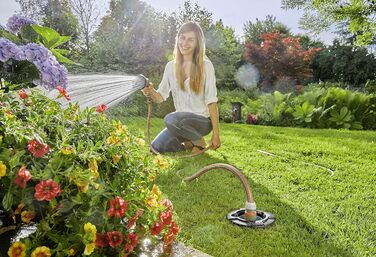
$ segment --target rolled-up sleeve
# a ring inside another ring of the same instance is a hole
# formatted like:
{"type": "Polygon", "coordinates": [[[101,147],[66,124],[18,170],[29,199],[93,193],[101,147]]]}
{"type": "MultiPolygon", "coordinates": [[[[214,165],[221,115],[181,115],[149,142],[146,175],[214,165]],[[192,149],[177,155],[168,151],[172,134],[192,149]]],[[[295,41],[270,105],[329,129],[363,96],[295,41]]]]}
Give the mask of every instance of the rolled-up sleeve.
{"type": "Polygon", "coordinates": [[[156,90],[162,97],[165,102],[166,100],[169,96],[171,88],[169,80],[170,74],[172,71],[171,66],[170,68],[171,64],[169,61],[166,66],[163,75],[162,80],[159,85],[158,89],[156,90]]]}
{"type": "Polygon", "coordinates": [[[215,75],[215,71],[213,65],[210,61],[206,61],[205,64],[205,82],[204,91],[205,95],[204,100],[205,98],[205,104],[207,105],[211,103],[219,101],[218,100],[217,95],[216,80],[215,75]]]}

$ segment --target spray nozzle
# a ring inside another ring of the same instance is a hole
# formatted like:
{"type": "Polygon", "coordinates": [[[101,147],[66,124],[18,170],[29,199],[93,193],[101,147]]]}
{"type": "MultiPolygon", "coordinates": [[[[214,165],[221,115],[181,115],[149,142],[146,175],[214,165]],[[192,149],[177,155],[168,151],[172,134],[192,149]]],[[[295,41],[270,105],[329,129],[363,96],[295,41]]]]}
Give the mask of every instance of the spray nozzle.
{"type": "Polygon", "coordinates": [[[144,89],[144,88],[149,86],[150,84],[149,79],[144,76],[143,74],[140,74],[136,76],[141,79],[143,82],[143,87],[140,89],[144,89]]]}

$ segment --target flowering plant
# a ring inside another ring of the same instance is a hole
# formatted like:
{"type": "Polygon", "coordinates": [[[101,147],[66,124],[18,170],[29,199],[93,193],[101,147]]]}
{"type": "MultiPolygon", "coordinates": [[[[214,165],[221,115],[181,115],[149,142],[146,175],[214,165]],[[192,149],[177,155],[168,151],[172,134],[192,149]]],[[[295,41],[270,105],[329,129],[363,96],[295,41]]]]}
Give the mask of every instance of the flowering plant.
{"type": "Polygon", "coordinates": [[[162,198],[162,193],[153,181],[158,170],[166,166],[166,161],[159,157],[151,156],[144,145],[144,140],[129,131],[127,127],[118,121],[109,121],[104,111],[105,107],[86,109],[81,112],[78,105],[70,104],[67,109],[61,109],[58,103],[46,97],[36,89],[23,89],[18,92],[0,93],[0,208],[7,211],[11,217],[24,223],[36,222],[38,231],[27,238],[13,244],[8,250],[9,256],[71,256],[75,255],[108,256],[126,256],[133,252],[140,239],[149,234],[163,238],[164,244],[168,247],[176,237],[179,228],[173,220],[173,207],[170,201],[162,198]]]}
{"type": "MultiPolygon", "coordinates": [[[[74,63],[63,55],[68,51],[56,48],[71,39],[66,36],[61,36],[54,30],[50,28],[37,25],[31,20],[21,16],[13,15],[8,21],[7,25],[8,31],[4,28],[0,28],[0,77],[11,83],[13,87],[32,87],[39,83],[49,90],[58,86],[66,87],[67,83],[67,69],[58,62],[63,62],[72,64],[74,63]]],[[[7,88],[8,84],[1,86],[7,88]]]]}

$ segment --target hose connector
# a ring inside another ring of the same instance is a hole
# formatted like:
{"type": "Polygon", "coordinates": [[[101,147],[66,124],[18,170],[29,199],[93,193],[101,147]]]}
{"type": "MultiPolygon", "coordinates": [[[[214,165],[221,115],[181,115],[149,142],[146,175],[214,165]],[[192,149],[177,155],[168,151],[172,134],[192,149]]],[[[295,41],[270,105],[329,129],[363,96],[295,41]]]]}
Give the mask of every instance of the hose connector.
{"type": "Polygon", "coordinates": [[[245,211],[244,216],[245,220],[250,221],[256,221],[257,214],[256,209],[256,203],[254,202],[246,202],[245,205],[245,211]]]}

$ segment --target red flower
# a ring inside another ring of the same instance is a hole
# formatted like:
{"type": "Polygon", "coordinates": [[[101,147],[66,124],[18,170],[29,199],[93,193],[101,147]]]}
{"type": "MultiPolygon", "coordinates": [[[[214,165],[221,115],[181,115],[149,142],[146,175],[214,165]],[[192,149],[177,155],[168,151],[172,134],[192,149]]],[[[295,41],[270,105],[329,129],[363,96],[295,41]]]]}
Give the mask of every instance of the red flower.
{"type": "Polygon", "coordinates": [[[28,96],[27,92],[23,89],[20,89],[18,93],[20,98],[24,100],[24,99],[28,98],[28,96]]]}
{"type": "Polygon", "coordinates": [[[107,232],[108,244],[113,248],[114,248],[120,245],[123,241],[123,237],[121,232],[117,231],[110,231],[112,232],[107,232]]]}
{"type": "Polygon", "coordinates": [[[150,228],[150,233],[154,236],[156,236],[160,234],[164,227],[164,225],[158,222],[155,222],[152,228],[150,228]]]}
{"type": "Polygon", "coordinates": [[[138,238],[137,234],[133,233],[130,233],[127,235],[128,243],[126,243],[123,249],[123,257],[127,256],[131,253],[132,253],[134,249],[138,243],[138,238]],[[126,254],[125,252],[126,250],[126,254]]]}
{"type": "Polygon", "coordinates": [[[27,171],[25,166],[22,166],[19,171],[17,176],[15,180],[15,183],[19,185],[20,187],[25,188],[26,188],[26,182],[30,180],[31,176],[31,174],[28,170],[27,171]]]}
{"type": "Polygon", "coordinates": [[[101,113],[102,113],[108,109],[108,107],[104,104],[102,104],[96,107],[96,112],[101,113]]]}
{"type": "Polygon", "coordinates": [[[138,235],[135,233],[129,233],[127,236],[127,238],[130,244],[134,247],[138,244],[138,235]]]}
{"type": "Polygon", "coordinates": [[[172,211],[173,209],[173,205],[171,201],[168,199],[166,198],[162,200],[162,204],[166,207],[167,207],[168,212],[169,211],[172,211]]]}
{"type": "Polygon", "coordinates": [[[96,233],[96,240],[95,242],[96,246],[101,247],[107,247],[109,245],[108,236],[106,233],[96,233]]]}
{"type": "Polygon", "coordinates": [[[132,228],[135,224],[135,223],[140,216],[141,216],[144,211],[144,209],[141,209],[137,210],[137,211],[134,217],[131,217],[128,222],[127,227],[128,229],[132,228]]]}
{"type": "Polygon", "coordinates": [[[174,222],[172,222],[170,228],[164,236],[163,241],[164,241],[164,245],[167,246],[171,245],[176,238],[177,232],[178,234],[179,229],[178,225],[174,222]]]}
{"type": "Polygon", "coordinates": [[[59,86],[58,86],[55,88],[59,91],[60,95],[61,96],[65,98],[66,100],[70,101],[71,99],[70,97],[64,88],[65,87],[59,86]]]}
{"type": "Polygon", "coordinates": [[[122,218],[125,214],[128,208],[128,203],[122,198],[118,196],[114,198],[116,199],[111,199],[110,202],[110,207],[108,211],[109,218],[110,217],[117,217],[122,218]]]}
{"type": "Polygon", "coordinates": [[[47,144],[43,144],[38,141],[37,139],[33,139],[28,142],[28,149],[32,154],[35,158],[40,158],[44,156],[49,151],[49,147],[47,144]]]}
{"type": "Polygon", "coordinates": [[[166,226],[170,224],[172,220],[172,213],[169,211],[167,211],[160,214],[160,219],[163,225],[166,226]]]}
{"type": "Polygon", "coordinates": [[[45,180],[40,182],[40,183],[35,186],[35,195],[34,193],[35,198],[39,201],[47,200],[48,201],[52,200],[54,198],[62,192],[58,183],[55,182],[51,179],[47,180],[45,180]]]}

